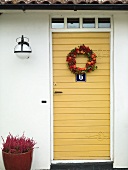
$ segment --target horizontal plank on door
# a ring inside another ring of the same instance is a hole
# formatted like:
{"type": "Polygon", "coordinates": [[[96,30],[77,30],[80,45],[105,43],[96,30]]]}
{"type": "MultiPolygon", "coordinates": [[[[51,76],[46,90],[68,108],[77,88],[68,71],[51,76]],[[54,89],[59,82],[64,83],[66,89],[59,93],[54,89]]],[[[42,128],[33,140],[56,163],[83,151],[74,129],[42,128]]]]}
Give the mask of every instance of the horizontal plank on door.
{"type": "MultiPolygon", "coordinates": [[[[110,76],[106,75],[106,76],[101,75],[103,76],[94,76],[86,75],[86,82],[91,82],[89,83],[95,82],[93,83],[100,82],[110,82],[110,76]]],[[[55,84],[64,82],[69,83],[76,82],[75,74],[74,76],[68,77],[66,76],[62,78],[61,76],[59,77],[54,77],[54,82],[57,83],[55,84]]]]}
{"type": "MultiPolygon", "coordinates": [[[[63,38],[59,37],[61,38],[55,39],[53,39],[52,43],[53,45],[57,45],[58,43],[58,45],[63,44],[61,45],[67,44],[65,45],[70,44],[68,45],[73,44],[71,45],[75,44],[76,46],[76,44],[83,45],[81,43],[82,41],[84,45],[88,47],[89,46],[85,44],[95,44],[93,43],[98,44],[109,44],[110,42],[109,38],[105,38],[107,37],[101,39],[99,38],[95,38],[95,41],[94,38],[87,38],[85,42],[85,38],[83,37],[80,38],[80,37],[69,39],[67,37],[63,38]]],[[[78,47],[77,45],[76,47],[78,47]]]]}
{"type": "Polygon", "coordinates": [[[68,107],[72,108],[72,107],[76,108],[77,106],[77,108],[82,107],[80,108],[93,107],[91,108],[95,107],[93,108],[98,107],[109,107],[110,106],[110,102],[108,101],[88,101],[84,102],[83,101],[79,102],[54,102],[54,107],[59,107],[60,108],[61,107],[66,108],[64,107],[68,108],[68,107]]]}
{"type": "Polygon", "coordinates": [[[54,120],[54,126],[55,126],[59,127],[57,126],[64,127],[64,126],[68,127],[66,126],[71,127],[81,127],[92,126],[95,125],[93,126],[97,125],[98,127],[98,125],[102,126],[106,125],[104,126],[109,126],[110,125],[110,121],[108,120],[88,120],[84,119],[86,120],[54,120]]]}
{"type": "MultiPolygon", "coordinates": [[[[77,61],[77,63],[83,63],[83,62],[86,63],[88,61],[88,59],[86,55],[81,55],[79,56],[79,55],[76,56],[76,61],[77,61]],[[79,61],[79,58],[82,59],[79,61]],[[80,57],[80,56],[82,56],[80,57]],[[78,61],[77,60],[78,60],[78,61]]],[[[104,55],[103,54],[100,54],[98,55],[98,54],[96,54],[98,56],[96,57],[96,61],[100,59],[101,60],[101,57],[102,59],[107,59],[110,58],[110,54],[107,55],[107,54],[104,54],[104,55]]],[[[66,55],[64,54],[63,55],[59,55],[58,56],[57,55],[55,56],[55,55],[53,55],[53,60],[61,58],[64,60],[65,59],[66,62],[66,59],[67,59],[68,52],[66,55]]],[[[102,64],[102,63],[101,64],[102,64]]]]}
{"type": "MultiPolygon", "coordinates": [[[[109,64],[110,60],[110,58],[108,57],[98,57],[97,56],[96,61],[98,63],[94,64],[98,66],[98,64],[109,64]]],[[[64,64],[65,62],[66,66],[68,62],[66,62],[66,57],[60,57],[56,58],[53,58],[53,63],[56,64],[64,64]]],[[[88,63],[87,62],[86,58],[79,58],[79,60],[80,61],[76,62],[76,66],[78,63],[84,64],[88,63]],[[85,60],[85,61],[82,60],[86,59],[85,60]]]]}
{"type": "Polygon", "coordinates": [[[99,157],[101,156],[96,157],[98,156],[73,156],[75,157],[71,156],[66,157],[68,156],[62,156],[64,157],[61,156],[60,158],[59,154],[57,155],[54,154],[54,160],[110,160],[110,156],[105,156],[107,157],[103,156],[99,157]]]}
{"type": "MultiPolygon", "coordinates": [[[[70,52],[71,51],[65,50],[60,50],[62,51],[55,50],[51,52],[53,53],[52,54],[53,58],[67,58],[67,57],[70,52]]],[[[105,58],[110,57],[110,52],[107,48],[107,50],[101,49],[96,49],[92,51],[96,54],[97,58],[101,57],[105,58]]],[[[77,54],[76,58],[78,58],[80,55],[83,56],[85,55],[79,54],[77,54]]],[[[86,59],[86,56],[85,57],[86,59]]]]}
{"type": "MultiPolygon", "coordinates": [[[[65,50],[69,52],[68,53],[73,49],[75,48],[73,47],[77,47],[77,44],[69,45],[64,44],[66,45],[60,45],[56,44],[58,45],[54,45],[52,49],[54,50],[52,51],[62,51],[60,50],[65,51],[65,50]]],[[[107,45],[107,43],[105,44],[98,44],[92,43],[94,44],[89,43],[91,44],[88,44],[89,48],[93,50],[93,51],[98,50],[110,50],[109,42],[107,45]]]]}
{"type": "Polygon", "coordinates": [[[54,101],[79,101],[77,102],[84,101],[93,101],[97,100],[98,101],[104,100],[105,101],[109,101],[110,99],[110,95],[66,95],[62,94],[64,95],[57,94],[55,95],[54,96],[54,101]]]}
{"type": "MultiPolygon", "coordinates": [[[[66,76],[69,77],[72,75],[72,77],[76,78],[75,77],[75,73],[74,75],[67,67],[67,70],[63,70],[57,71],[59,70],[54,70],[54,74],[53,75],[57,77],[62,77],[62,78],[66,76]]],[[[89,73],[86,74],[90,74],[92,76],[104,76],[102,75],[109,76],[110,75],[110,71],[108,70],[98,70],[98,69],[89,73]]]]}
{"type": "MultiPolygon", "coordinates": [[[[65,64],[60,63],[62,64],[56,63],[58,64],[54,64],[53,69],[56,70],[66,70],[68,68],[67,64],[63,63],[65,64]]],[[[101,70],[106,70],[110,69],[110,65],[107,63],[103,63],[101,64],[97,63],[99,64],[95,64],[98,65],[98,69],[101,70]]],[[[81,64],[83,64],[82,62],[81,64]]],[[[84,65],[85,65],[85,64],[84,63],[84,65]]]]}
{"type": "Polygon", "coordinates": [[[83,152],[85,151],[81,152],[83,151],[72,152],[74,151],[70,152],[67,152],[69,151],[65,152],[64,151],[62,152],[58,152],[60,151],[56,152],[58,151],[54,152],[54,158],[58,158],[57,157],[61,159],[61,157],[64,159],[69,157],[69,158],[73,157],[71,158],[75,158],[74,159],[79,157],[79,159],[82,157],[86,157],[84,158],[91,157],[109,157],[110,155],[110,151],[89,151],[83,152]]]}
{"type": "Polygon", "coordinates": [[[110,160],[110,156],[105,156],[107,157],[101,156],[103,157],[99,157],[95,156],[97,157],[93,156],[92,158],[92,156],[86,157],[87,156],[79,157],[81,156],[76,157],[78,156],[72,157],[74,156],[70,156],[66,157],[66,156],[61,157],[63,156],[59,157],[59,154],[54,156],[54,160],[110,160]]]}
{"type": "MultiPolygon", "coordinates": [[[[109,57],[110,55],[110,50],[109,49],[105,50],[107,49],[96,49],[94,50],[93,48],[93,51],[96,55],[98,57],[109,57]]],[[[62,50],[61,48],[59,52],[59,50],[55,51],[56,50],[52,51],[53,58],[54,57],[56,58],[61,57],[65,57],[71,52],[68,50],[62,50]]]]}
{"type": "MultiPolygon", "coordinates": [[[[110,61],[110,57],[108,56],[100,56],[102,57],[97,57],[96,60],[96,64],[94,64],[98,66],[99,65],[100,70],[109,68],[110,61]]],[[[66,69],[66,66],[68,66],[68,62],[66,61],[67,59],[68,58],[64,56],[60,56],[58,57],[54,57],[52,61],[53,61],[54,64],[58,64],[58,68],[56,69],[59,69],[62,65],[62,69],[66,69]]],[[[81,66],[86,64],[88,62],[88,58],[87,58],[84,56],[80,57],[76,57],[76,64],[79,68],[80,64],[81,66]]]]}
{"type": "Polygon", "coordinates": [[[71,139],[86,139],[90,140],[95,139],[101,141],[105,140],[110,139],[110,133],[108,132],[104,132],[100,131],[98,132],[85,132],[81,133],[77,132],[67,132],[69,133],[65,132],[66,133],[62,132],[64,133],[58,132],[54,133],[54,139],[68,139],[66,140],[71,139]]]}
{"type": "Polygon", "coordinates": [[[106,138],[104,139],[96,139],[98,138],[92,139],[78,139],[80,138],[76,139],[72,138],[74,139],[56,139],[55,137],[54,142],[54,146],[64,146],[79,145],[110,145],[110,141],[107,137],[107,140],[106,138]]]}
{"type": "MultiPolygon", "coordinates": [[[[58,77],[62,77],[62,78],[66,76],[68,77],[72,77],[71,76],[75,78],[75,74],[73,74],[67,67],[67,70],[61,70],[57,71],[59,70],[54,70],[54,72],[53,76],[56,77],[54,76],[58,77]]],[[[96,70],[86,74],[86,78],[88,75],[88,74],[92,76],[104,76],[102,75],[106,76],[109,76],[110,75],[110,71],[108,70],[100,70],[96,69],[96,70]]]]}
{"type": "Polygon", "coordinates": [[[110,114],[109,113],[107,114],[102,114],[104,113],[100,114],[96,114],[98,113],[92,114],[87,113],[85,114],[78,113],[76,114],[69,114],[59,113],[55,113],[54,116],[54,120],[60,120],[58,121],[65,120],[109,120],[110,118],[110,114]]]}
{"type": "MultiPolygon", "coordinates": [[[[100,57],[97,59],[97,63],[95,64],[98,68],[98,64],[109,64],[110,62],[110,61],[109,57],[104,57],[106,58],[100,57]]],[[[67,67],[68,69],[68,63],[67,63],[65,58],[60,57],[58,58],[54,58],[53,61],[54,64],[64,64],[64,62],[67,67]]],[[[86,64],[86,60],[85,62],[79,61],[81,62],[79,63],[86,64]]],[[[103,68],[103,70],[107,70],[105,69],[103,68]]],[[[100,70],[102,70],[101,68],[100,70]]]]}
{"type": "MultiPolygon", "coordinates": [[[[74,59],[76,59],[76,63],[79,64],[86,64],[88,61],[88,59],[86,55],[76,55],[78,56],[74,59]]],[[[107,56],[97,56],[96,58],[96,62],[100,64],[105,64],[107,63],[102,63],[104,62],[100,63],[100,62],[105,60],[106,62],[110,61],[109,57],[110,58],[108,54],[107,56]]],[[[53,61],[55,64],[57,59],[57,62],[60,58],[61,60],[60,64],[65,64],[67,59],[67,55],[66,57],[64,56],[60,56],[58,57],[53,57],[53,61]]]]}
{"type": "Polygon", "coordinates": [[[87,132],[91,132],[89,133],[94,132],[98,132],[96,133],[100,132],[104,132],[102,133],[106,132],[110,132],[110,127],[108,126],[88,126],[84,127],[54,127],[54,132],[59,132],[63,133],[68,132],[66,133],[71,132],[69,133],[74,132],[74,133],[78,132],[82,133],[85,132],[83,133],[87,132]]]}
{"type": "MultiPolygon", "coordinates": [[[[52,57],[53,55],[52,59],[53,57],[53,59],[62,58],[66,59],[69,53],[67,50],[67,52],[65,51],[53,51],[52,57]]],[[[108,51],[109,52],[104,52],[104,53],[101,51],[96,51],[95,49],[95,52],[93,51],[96,55],[97,56],[96,59],[101,58],[110,58],[110,52],[108,51]]],[[[85,59],[87,59],[86,55],[79,55],[85,59]]],[[[78,54],[76,57],[76,59],[80,58],[78,54]]]]}
{"type": "Polygon", "coordinates": [[[54,108],[54,112],[58,114],[59,113],[61,113],[70,114],[68,113],[73,114],[79,114],[77,113],[81,114],[79,113],[84,114],[86,113],[89,114],[87,113],[92,114],[97,114],[95,113],[102,114],[106,114],[110,113],[110,107],[105,107],[107,108],[101,107],[93,107],[95,108],[91,107],[87,107],[89,108],[54,108]]]}
{"type": "Polygon", "coordinates": [[[54,145],[54,151],[57,152],[90,152],[90,153],[94,151],[108,151],[110,150],[110,146],[109,144],[103,145],[104,144],[99,145],[93,144],[95,145],[85,144],[81,145],[77,144],[79,145],[69,144],[71,145],[63,145],[65,146],[61,145],[54,145]]]}
{"type": "MultiPolygon", "coordinates": [[[[78,89],[64,88],[66,89],[63,88],[61,89],[64,95],[69,94],[70,95],[74,94],[73,95],[79,94],[83,94],[81,95],[88,94],[86,95],[91,94],[89,95],[94,94],[110,94],[110,88],[101,89],[97,88],[98,89],[92,88],[94,89],[86,88],[88,89],[82,88],[83,89],[78,89]]],[[[55,87],[54,89],[53,93],[55,91],[55,87]]]]}
{"type": "Polygon", "coordinates": [[[74,38],[79,37],[77,38],[83,37],[88,38],[92,37],[93,38],[97,37],[98,38],[106,38],[104,37],[110,38],[110,33],[106,32],[95,32],[97,33],[93,32],[89,33],[90,32],[87,33],[83,32],[85,33],[80,32],[82,33],[78,32],[80,33],[76,32],[71,32],[73,33],[69,32],[71,33],[67,32],[69,33],[65,32],[61,33],[63,32],[59,33],[60,32],[55,33],[55,31],[52,35],[53,40],[54,39],[57,39],[58,37],[58,39],[67,37],[69,40],[69,38],[73,38],[74,36],[74,38]]]}
{"type": "Polygon", "coordinates": [[[54,145],[54,151],[56,152],[57,151],[62,152],[60,151],[65,152],[67,151],[68,152],[86,152],[101,151],[109,151],[110,147],[110,145],[101,145],[103,144],[99,145],[84,145],[86,144],[80,145],[76,145],[72,144],[74,145],[70,144],[72,145],[64,145],[66,146],[61,145],[63,146],[57,145],[58,146],[54,145]]]}
{"type": "MultiPolygon", "coordinates": [[[[110,86],[109,82],[105,82],[101,83],[100,82],[96,83],[80,82],[75,82],[71,83],[57,83],[55,87],[54,85],[54,90],[60,89],[66,89],[64,88],[71,89],[69,88],[74,89],[74,95],[75,93],[75,89],[100,89],[98,88],[102,89],[106,89],[110,88],[110,86]]],[[[60,90],[62,91],[64,90],[60,90]]]]}

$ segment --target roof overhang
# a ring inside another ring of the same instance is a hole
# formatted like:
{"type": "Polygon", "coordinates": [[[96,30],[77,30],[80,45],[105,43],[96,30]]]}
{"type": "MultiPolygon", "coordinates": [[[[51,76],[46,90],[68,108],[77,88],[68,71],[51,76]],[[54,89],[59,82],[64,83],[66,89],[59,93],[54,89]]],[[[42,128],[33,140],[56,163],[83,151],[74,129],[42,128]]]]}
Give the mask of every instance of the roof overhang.
{"type": "Polygon", "coordinates": [[[128,4],[0,4],[0,10],[25,10],[23,11],[28,10],[71,10],[75,11],[80,10],[118,10],[123,11],[123,10],[127,11],[128,9],[128,4]]]}

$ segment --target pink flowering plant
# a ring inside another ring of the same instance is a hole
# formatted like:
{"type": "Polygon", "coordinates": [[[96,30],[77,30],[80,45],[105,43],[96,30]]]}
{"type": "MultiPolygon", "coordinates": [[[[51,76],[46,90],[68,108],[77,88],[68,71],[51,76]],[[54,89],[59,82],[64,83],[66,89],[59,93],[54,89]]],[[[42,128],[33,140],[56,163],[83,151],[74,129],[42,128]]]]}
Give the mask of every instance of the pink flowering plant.
{"type": "Polygon", "coordinates": [[[10,132],[8,136],[7,135],[6,142],[3,138],[2,136],[3,143],[2,144],[3,146],[2,151],[7,153],[14,154],[24,153],[34,149],[34,145],[37,143],[33,140],[33,137],[32,139],[25,137],[24,132],[22,136],[13,136],[10,132]]]}

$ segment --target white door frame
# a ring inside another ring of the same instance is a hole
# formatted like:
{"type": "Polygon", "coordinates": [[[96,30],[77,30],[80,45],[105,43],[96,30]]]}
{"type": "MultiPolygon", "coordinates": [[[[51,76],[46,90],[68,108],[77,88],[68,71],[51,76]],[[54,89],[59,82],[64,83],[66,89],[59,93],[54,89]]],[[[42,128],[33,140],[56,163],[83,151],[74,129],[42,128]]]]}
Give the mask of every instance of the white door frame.
{"type": "Polygon", "coordinates": [[[114,154],[113,148],[114,138],[113,140],[114,132],[114,93],[114,60],[113,49],[114,43],[113,45],[114,40],[113,35],[113,20],[112,16],[105,15],[102,17],[101,17],[100,13],[99,15],[86,15],[86,19],[87,18],[91,17],[96,19],[96,27],[94,28],[82,28],[82,16],[84,16],[85,18],[85,13],[76,16],[78,18],[80,18],[80,28],[76,29],[68,29],[67,26],[67,17],[71,17],[74,18],[76,17],[74,16],[65,14],[53,15],[51,15],[50,20],[50,43],[50,76],[51,74],[50,80],[50,84],[51,90],[50,88],[51,94],[51,101],[50,99],[51,105],[51,163],[55,164],[58,163],[75,163],[92,162],[109,162],[114,160],[113,156],[114,154]],[[53,140],[54,136],[53,125],[53,87],[53,69],[52,50],[52,33],[55,32],[109,32],[110,34],[110,160],[52,160],[54,159],[53,150],[54,141],[53,140]],[[51,26],[51,18],[56,18],[54,17],[59,18],[59,17],[64,18],[65,25],[64,23],[64,29],[52,29],[51,26]],[[111,19],[111,28],[98,28],[98,18],[109,18],[111,19]]]}

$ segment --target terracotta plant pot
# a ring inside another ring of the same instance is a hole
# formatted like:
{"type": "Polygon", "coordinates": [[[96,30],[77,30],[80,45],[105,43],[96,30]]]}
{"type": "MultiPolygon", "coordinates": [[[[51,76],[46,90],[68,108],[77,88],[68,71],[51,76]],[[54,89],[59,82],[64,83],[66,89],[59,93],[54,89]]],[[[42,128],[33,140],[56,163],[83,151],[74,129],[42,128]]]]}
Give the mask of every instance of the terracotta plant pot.
{"type": "Polygon", "coordinates": [[[15,154],[11,154],[4,152],[2,152],[3,159],[4,165],[6,170],[29,170],[31,169],[31,165],[32,161],[33,150],[30,151],[25,153],[15,154]]]}

